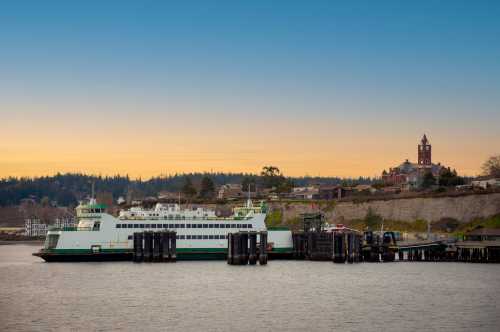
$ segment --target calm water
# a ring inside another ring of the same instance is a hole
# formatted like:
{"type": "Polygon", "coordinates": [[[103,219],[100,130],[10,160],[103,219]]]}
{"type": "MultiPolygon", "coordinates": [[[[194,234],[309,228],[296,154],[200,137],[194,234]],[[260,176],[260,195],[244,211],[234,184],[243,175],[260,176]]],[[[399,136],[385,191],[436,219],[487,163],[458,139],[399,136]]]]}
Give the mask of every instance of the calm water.
{"type": "Polygon", "coordinates": [[[99,330],[148,331],[152,330],[187,331],[317,330],[374,331],[431,330],[448,331],[500,331],[500,265],[489,265],[454,263],[401,263],[341,265],[325,262],[289,261],[270,261],[268,266],[229,266],[223,262],[180,262],[173,264],[134,264],[130,262],[102,263],[44,263],[39,259],[30,255],[38,247],[26,245],[0,245],[0,331],[99,330]]]}

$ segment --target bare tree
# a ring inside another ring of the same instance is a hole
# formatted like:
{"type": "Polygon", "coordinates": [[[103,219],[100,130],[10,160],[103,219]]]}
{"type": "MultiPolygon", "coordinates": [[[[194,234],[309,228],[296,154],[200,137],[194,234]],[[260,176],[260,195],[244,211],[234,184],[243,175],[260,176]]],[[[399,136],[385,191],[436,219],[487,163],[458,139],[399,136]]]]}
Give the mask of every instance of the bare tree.
{"type": "Polygon", "coordinates": [[[484,175],[495,177],[500,177],[500,155],[495,155],[497,156],[492,156],[485,161],[482,166],[482,170],[484,175]]]}

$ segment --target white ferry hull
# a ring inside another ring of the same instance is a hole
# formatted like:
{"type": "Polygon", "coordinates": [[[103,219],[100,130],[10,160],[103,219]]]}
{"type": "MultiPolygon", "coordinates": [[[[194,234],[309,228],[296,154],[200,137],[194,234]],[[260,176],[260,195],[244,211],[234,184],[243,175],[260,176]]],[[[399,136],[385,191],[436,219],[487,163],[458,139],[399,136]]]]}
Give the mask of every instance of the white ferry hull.
{"type": "MultiPolygon", "coordinates": [[[[107,214],[103,213],[99,215],[100,225],[99,230],[85,230],[73,229],[49,230],[47,237],[47,244],[51,239],[55,239],[56,245],[49,244],[39,252],[33,254],[48,262],[59,261],[103,261],[132,260],[133,252],[133,236],[134,232],[172,230],[177,233],[177,260],[225,259],[227,251],[227,234],[240,231],[266,231],[265,221],[265,213],[256,213],[251,218],[231,219],[214,218],[210,219],[197,219],[169,220],[161,219],[139,220],[122,220],[107,214]]],[[[269,252],[270,258],[274,255],[289,255],[292,251],[291,232],[286,230],[268,230],[268,242],[272,247],[269,252]]]]}

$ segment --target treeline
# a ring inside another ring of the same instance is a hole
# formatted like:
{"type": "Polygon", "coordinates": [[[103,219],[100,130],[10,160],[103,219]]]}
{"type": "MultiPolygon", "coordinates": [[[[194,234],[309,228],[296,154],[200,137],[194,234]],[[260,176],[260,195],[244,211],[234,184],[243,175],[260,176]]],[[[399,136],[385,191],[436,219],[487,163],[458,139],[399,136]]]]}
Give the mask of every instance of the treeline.
{"type": "MultiPolygon", "coordinates": [[[[31,178],[5,178],[0,180],[0,206],[18,205],[22,199],[31,198],[38,200],[44,199],[62,206],[76,205],[78,201],[87,197],[91,194],[93,183],[96,193],[103,192],[110,193],[115,201],[120,196],[126,197],[130,192],[139,193],[143,196],[156,196],[160,191],[183,192],[188,177],[195,187],[200,187],[203,179],[208,177],[212,180],[215,186],[231,183],[240,183],[244,185],[251,183],[268,185],[277,179],[263,172],[259,175],[244,173],[189,173],[155,177],[147,180],[137,179],[131,179],[127,176],[97,176],[71,173],[31,178]]],[[[310,177],[286,177],[286,181],[277,182],[279,186],[283,186],[282,190],[290,190],[292,186],[304,186],[316,184],[326,185],[349,184],[365,184],[374,182],[369,178],[348,179],[336,177],[310,177]]],[[[280,174],[280,178],[285,178],[280,174]]]]}

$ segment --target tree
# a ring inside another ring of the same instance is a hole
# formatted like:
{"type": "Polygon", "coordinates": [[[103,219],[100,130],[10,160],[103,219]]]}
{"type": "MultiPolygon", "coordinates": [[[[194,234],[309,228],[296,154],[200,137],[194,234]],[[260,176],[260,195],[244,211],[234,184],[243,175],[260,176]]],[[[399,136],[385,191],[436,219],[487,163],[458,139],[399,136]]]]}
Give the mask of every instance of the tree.
{"type": "Polygon", "coordinates": [[[255,192],[256,190],[256,177],[254,176],[245,176],[242,181],[242,189],[243,191],[247,191],[250,190],[251,192],[255,192]]]}
{"type": "Polygon", "coordinates": [[[42,207],[46,207],[49,206],[50,202],[50,201],[49,197],[45,196],[40,200],[40,203],[42,207]]]}
{"type": "Polygon", "coordinates": [[[184,183],[182,187],[182,191],[185,196],[189,198],[191,198],[195,196],[197,192],[192,182],[190,177],[186,176],[185,175],[184,182],[184,183]]]}
{"type": "Polygon", "coordinates": [[[201,188],[199,194],[200,198],[212,198],[214,195],[215,191],[215,187],[214,183],[210,177],[206,176],[204,176],[201,181],[201,188]]]}
{"type": "Polygon", "coordinates": [[[422,184],[422,188],[429,188],[434,185],[436,184],[436,180],[434,176],[431,171],[427,171],[424,175],[422,184]]]}
{"type": "Polygon", "coordinates": [[[496,178],[500,178],[500,153],[499,155],[493,156],[492,156],[485,161],[482,166],[483,175],[487,176],[491,176],[496,178]]]}
{"type": "Polygon", "coordinates": [[[283,180],[281,181],[276,189],[276,192],[281,193],[287,193],[291,192],[294,186],[292,179],[288,178],[283,178],[283,180]]]}
{"type": "Polygon", "coordinates": [[[364,220],[365,224],[369,230],[374,230],[378,229],[381,225],[383,220],[382,217],[374,213],[371,207],[368,210],[364,220]]]}
{"type": "Polygon", "coordinates": [[[463,178],[459,177],[457,174],[456,170],[452,170],[448,167],[449,168],[445,168],[441,169],[439,176],[439,184],[442,186],[455,186],[463,184],[464,182],[463,178]]]}
{"type": "Polygon", "coordinates": [[[261,177],[263,184],[264,188],[274,188],[276,192],[289,192],[293,186],[293,182],[289,179],[285,178],[278,168],[274,166],[264,166],[261,172],[261,177]]]}

